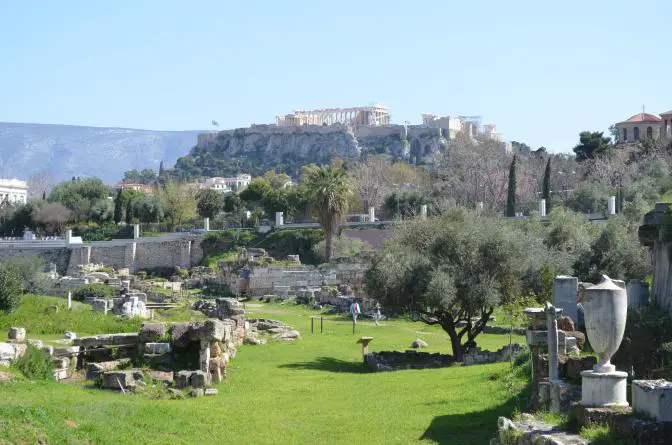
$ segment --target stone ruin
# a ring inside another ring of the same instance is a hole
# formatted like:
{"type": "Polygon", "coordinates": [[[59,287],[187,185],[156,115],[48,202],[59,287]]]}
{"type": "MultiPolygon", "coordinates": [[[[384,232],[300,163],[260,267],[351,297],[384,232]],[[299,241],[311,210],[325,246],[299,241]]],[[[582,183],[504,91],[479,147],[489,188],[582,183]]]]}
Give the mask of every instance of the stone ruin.
{"type": "MultiPolygon", "coordinates": [[[[624,333],[628,308],[638,308],[648,304],[648,286],[632,281],[627,285],[621,281],[604,276],[598,285],[584,284],[583,294],[572,294],[580,285],[562,286],[568,295],[564,297],[571,310],[572,303],[577,300],[582,303],[581,309],[585,311],[585,333],[598,357],[565,356],[569,337],[562,339],[560,327],[573,327],[572,323],[560,316],[563,310],[548,304],[542,309],[526,309],[531,320],[527,335],[532,353],[533,409],[567,413],[578,428],[606,425],[612,435],[626,443],[648,445],[669,443],[672,427],[672,383],[662,380],[632,380],[630,408],[627,397],[627,372],[619,371],[609,361],[618,349],[624,333]]],[[[498,423],[499,433],[490,443],[494,445],[517,445],[530,443],[577,444],[588,442],[574,434],[544,423],[526,413],[514,421],[500,416],[498,423]]],[[[559,277],[566,285],[571,277],[559,277]]]]}
{"type": "MultiPolygon", "coordinates": [[[[395,351],[391,351],[371,352],[364,355],[364,362],[369,369],[375,372],[395,371],[409,369],[425,369],[446,367],[454,365],[456,363],[452,356],[447,354],[422,352],[414,350],[406,350],[405,352],[395,351]]],[[[481,351],[480,348],[474,348],[464,355],[462,364],[466,366],[471,365],[484,364],[508,361],[516,356],[523,350],[523,346],[517,343],[505,346],[494,352],[488,351],[481,351]]]]}
{"type": "Polygon", "coordinates": [[[236,355],[238,345],[242,344],[246,336],[253,338],[254,331],[245,319],[244,311],[236,299],[216,299],[218,317],[200,321],[168,324],[145,322],[138,333],[105,334],[60,341],[64,347],[44,347],[41,341],[26,340],[25,328],[11,328],[9,334],[10,340],[6,343],[0,343],[0,365],[6,365],[26,352],[27,344],[34,344],[55,361],[54,380],[63,380],[71,377],[74,371],[86,370],[86,378],[94,381],[102,388],[119,390],[124,392],[146,386],[148,377],[154,382],[163,384],[169,392],[191,388],[190,394],[195,396],[216,394],[217,389],[207,387],[226,378],[228,364],[236,355]]]}

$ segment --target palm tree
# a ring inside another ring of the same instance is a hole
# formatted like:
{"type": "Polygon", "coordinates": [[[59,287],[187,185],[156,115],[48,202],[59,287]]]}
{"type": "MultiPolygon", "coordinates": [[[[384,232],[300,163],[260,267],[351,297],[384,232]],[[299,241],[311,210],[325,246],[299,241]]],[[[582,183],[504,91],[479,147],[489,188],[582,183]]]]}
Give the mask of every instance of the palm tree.
{"type": "Polygon", "coordinates": [[[308,199],[317,215],[325,234],[325,260],[330,261],[332,256],[333,236],[338,232],[342,220],[348,209],[348,203],[352,193],[352,185],[344,169],[329,166],[310,166],[304,169],[304,183],[306,187],[308,199]]]}

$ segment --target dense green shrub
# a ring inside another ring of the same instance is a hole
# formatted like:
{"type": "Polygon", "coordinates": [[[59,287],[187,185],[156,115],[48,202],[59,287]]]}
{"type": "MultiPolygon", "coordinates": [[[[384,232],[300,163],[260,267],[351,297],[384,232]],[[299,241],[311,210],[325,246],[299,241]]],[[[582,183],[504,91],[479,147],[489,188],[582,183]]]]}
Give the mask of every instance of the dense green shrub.
{"type": "Polygon", "coordinates": [[[11,312],[17,307],[22,290],[22,277],[20,268],[16,265],[11,263],[0,263],[0,311],[11,312]]]}
{"type": "MultiPolygon", "coordinates": [[[[373,247],[368,243],[359,239],[346,236],[338,236],[333,239],[333,248],[332,259],[340,258],[353,257],[361,252],[372,251],[373,247]]],[[[320,262],[324,261],[325,241],[323,240],[313,246],[312,251],[315,256],[320,262]]]]}
{"type": "Polygon", "coordinates": [[[113,288],[104,284],[97,283],[99,284],[89,284],[75,290],[72,295],[73,299],[77,301],[82,301],[86,299],[108,299],[113,297],[115,293],[113,288]]]}
{"type": "Polygon", "coordinates": [[[25,354],[12,362],[12,367],[19,371],[31,380],[53,380],[53,363],[50,357],[49,357],[33,345],[28,345],[25,354]]]}
{"type": "Polygon", "coordinates": [[[313,229],[309,230],[283,230],[271,232],[261,239],[254,247],[260,247],[266,249],[270,256],[278,260],[283,260],[289,255],[299,255],[302,263],[314,265],[319,264],[320,260],[315,254],[313,250],[314,246],[324,239],[324,232],[320,229],[313,229]]]}
{"type": "Polygon", "coordinates": [[[621,346],[611,361],[621,370],[634,371],[634,376],[638,379],[665,378],[672,378],[672,359],[669,352],[669,344],[672,340],[672,320],[667,312],[655,306],[640,310],[629,308],[628,313],[625,333],[621,346]]]}

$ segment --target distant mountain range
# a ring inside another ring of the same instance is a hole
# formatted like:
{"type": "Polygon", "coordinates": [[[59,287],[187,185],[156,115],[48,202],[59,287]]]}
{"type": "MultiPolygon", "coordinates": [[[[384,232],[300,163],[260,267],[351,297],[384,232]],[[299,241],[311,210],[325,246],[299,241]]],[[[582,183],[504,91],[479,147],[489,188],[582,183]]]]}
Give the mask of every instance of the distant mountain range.
{"type": "Polygon", "coordinates": [[[69,179],[74,176],[97,177],[110,184],[118,182],[126,170],[150,168],[158,171],[162,159],[166,168],[172,166],[178,157],[185,155],[197,142],[197,135],[204,131],[163,131],[42,124],[8,123],[0,123],[0,177],[26,179],[37,172],[48,171],[58,180],[69,179]]]}

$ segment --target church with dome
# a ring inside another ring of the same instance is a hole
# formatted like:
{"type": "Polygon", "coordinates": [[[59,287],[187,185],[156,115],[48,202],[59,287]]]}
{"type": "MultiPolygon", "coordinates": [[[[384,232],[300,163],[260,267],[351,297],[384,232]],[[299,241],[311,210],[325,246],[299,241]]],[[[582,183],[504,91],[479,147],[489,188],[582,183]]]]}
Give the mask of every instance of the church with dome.
{"type": "Polygon", "coordinates": [[[638,141],[639,139],[646,138],[663,141],[672,141],[672,110],[660,114],[660,117],[655,115],[643,112],[637,114],[622,122],[617,123],[616,126],[619,135],[617,143],[629,143],[638,141]]]}

